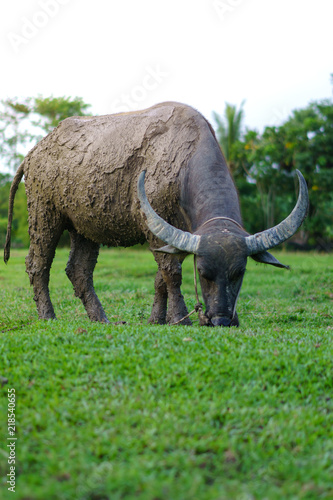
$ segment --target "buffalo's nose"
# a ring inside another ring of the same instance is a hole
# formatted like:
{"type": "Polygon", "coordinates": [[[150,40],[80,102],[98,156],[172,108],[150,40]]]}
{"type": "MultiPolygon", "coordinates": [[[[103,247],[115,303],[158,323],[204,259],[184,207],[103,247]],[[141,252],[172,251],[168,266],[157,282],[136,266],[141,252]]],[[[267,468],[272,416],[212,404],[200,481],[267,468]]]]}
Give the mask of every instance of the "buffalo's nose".
{"type": "Polygon", "coordinates": [[[231,325],[232,319],[228,318],[220,317],[214,317],[216,318],[212,318],[211,321],[214,327],[215,326],[219,326],[228,327],[231,325]]]}

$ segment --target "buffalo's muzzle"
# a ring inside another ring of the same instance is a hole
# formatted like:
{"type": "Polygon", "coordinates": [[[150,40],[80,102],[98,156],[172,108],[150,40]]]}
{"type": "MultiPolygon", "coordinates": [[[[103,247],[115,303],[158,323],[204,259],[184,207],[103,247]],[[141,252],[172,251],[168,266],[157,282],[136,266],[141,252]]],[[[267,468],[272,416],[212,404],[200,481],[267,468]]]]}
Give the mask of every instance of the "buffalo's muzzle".
{"type": "Polygon", "coordinates": [[[237,314],[232,318],[217,316],[210,319],[212,326],[216,326],[229,327],[235,326],[237,327],[239,326],[239,322],[237,314]]]}

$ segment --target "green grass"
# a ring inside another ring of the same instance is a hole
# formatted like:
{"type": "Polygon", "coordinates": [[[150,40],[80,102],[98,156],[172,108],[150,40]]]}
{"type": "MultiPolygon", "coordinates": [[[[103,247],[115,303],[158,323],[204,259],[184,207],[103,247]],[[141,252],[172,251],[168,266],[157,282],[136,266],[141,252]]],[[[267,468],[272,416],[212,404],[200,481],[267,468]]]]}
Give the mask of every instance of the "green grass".
{"type": "MultiPolygon", "coordinates": [[[[0,497],[24,500],[104,500],[108,499],[171,500],[333,499],[333,371],[332,354],[333,318],[333,255],[279,253],[278,258],[293,268],[291,272],[249,262],[238,306],[241,327],[237,329],[146,325],[152,303],[155,266],[152,254],[144,250],[102,250],[95,274],[96,290],[111,321],[126,321],[127,325],[106,325],[90,323],[64,272],[68,251],[59,250],[52,269],[51,294],[58,321],[39,322],[24,266],[25,251],[14,251],[8,265],[0,265],[0,318],[1,344],[0,373],[3,383],[1,403],[0,497]],[[16,494],[7,491],[7,388],[16,389],[17,446],[16,494]]],[[[189,257],[184,264],[184,294],[190,310],[195,304],[192,269],[193,262],[189,257]]]]}

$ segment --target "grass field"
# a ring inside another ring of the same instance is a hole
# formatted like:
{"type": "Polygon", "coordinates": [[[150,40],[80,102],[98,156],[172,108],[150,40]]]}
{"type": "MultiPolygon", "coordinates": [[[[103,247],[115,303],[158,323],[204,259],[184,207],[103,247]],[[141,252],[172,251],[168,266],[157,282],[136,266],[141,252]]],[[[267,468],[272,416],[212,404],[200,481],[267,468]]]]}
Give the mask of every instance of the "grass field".
{"type": "MultiPolygon", "coordinates": [[[[49,322],[38,321],[32,294],[24,268],[25,251],[13,251],[8,265],[0,264],[1,402],[0,499],[13,498],[20,500],[108,500],[128,499],[151,500],[234,500],[333,499],[333,374],[332,351],[333,325],[333,255],[279,253],[276,257],[293,268],[290,272],[249,262],[238,305],[241,327],[232,329],[172,326],[148,326],[147,321],[152,303],[155,265],[152,255],[146,250],[102,250],[95,273],[95,287],[111,322],[126,321],[125,325],[104,325],[89,322],[82,305],[75,297],[64,272],[68,251],[59,250],[52,269],[51,294],[58,320],[49,322]],[[16,428],[15,433],[15,494],[8,490],[9,456],[7,423],[8,389],[15,389],[16,428]]],[[[195,302],[192,271],[193,261],[189,257],[184,264],[184,293],[189,309],[193,309],[195,302]]]]}

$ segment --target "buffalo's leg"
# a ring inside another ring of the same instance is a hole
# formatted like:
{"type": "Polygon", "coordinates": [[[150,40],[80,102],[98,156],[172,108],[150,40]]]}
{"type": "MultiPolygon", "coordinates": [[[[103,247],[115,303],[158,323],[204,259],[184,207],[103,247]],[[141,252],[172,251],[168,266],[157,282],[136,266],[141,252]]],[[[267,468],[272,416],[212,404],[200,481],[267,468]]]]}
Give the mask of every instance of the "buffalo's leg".
{"type": "Polygon", "coordinates": [[[154,324],[166,324],[167,304],[167,300],[168,296],[167,287],[162,275],[162,271],[158,270],[155,279],[155,294],[154,301],[150,318],[149,318],[148,322],[154,324]]]}
{"type": "Polygon", "coordinates": [[[39,319],[55,319],[54,309],[50,299],[49,290],[49,286],[50,270],[55,253],[56,247],[63,231],[63,222],[60,216],[53,210],[38,205],[33,207],[29,211],[29,228],[30,242],[29,253],[26,259],[26,271],[29,275],[30,283],[33,287],[34,293],[34,299],[36,303],[39,319]]]}
{"type": "MultiPolygon", "coordinates": [[[[187,308],[181,290],[182,276],[181,261],[174,255],[155,253],[154,256],[159,268],[155,283],[155,298],[151,317],[149,322],[161,322],[156,320],[156,313],[157,311],[162,319],[171,324],[178,322],[188,314],[187,308]],[[165,317],[166,309],[166,295],[167,297],[167,314],[165,317]],[[164,285],[160,282],[162,277],[164,285]],[[156,321],[151,321],[153,318],[156,321]],[[156,284],[158,285],[156,289],[156,284]]],[[[180,324],[185,325],[192,325],[191,319],[187,318],[180,322],[180,324]]]]}
{"type": "Polygon", "coordinates": [[[91,321],[96,321],[108,323],[109,322],[94,289],[93,282],[93,273],[97,260],[99,252],[99,244],[93,242],[80,235],[75,231],[70,231],[71,243],[71,249],[69,259],[66,268],[66,274],[72,283],[74,288],[75,296],[80,298],[84,306],[91,321]]]}

